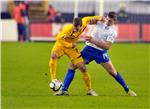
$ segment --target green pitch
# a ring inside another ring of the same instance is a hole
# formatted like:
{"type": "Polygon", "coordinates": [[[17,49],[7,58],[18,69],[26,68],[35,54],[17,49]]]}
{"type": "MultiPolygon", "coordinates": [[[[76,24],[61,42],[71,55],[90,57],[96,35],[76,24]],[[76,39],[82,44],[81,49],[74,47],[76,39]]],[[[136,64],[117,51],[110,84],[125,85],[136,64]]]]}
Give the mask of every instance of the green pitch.
{"type": "MultiPolygon", "coordinates": [[[[138,97],[131,97],[127,96],[121,86],[108,74],[105,71],[102,67],[94,62],[88,65],[88,69],[91,75],[93,89],[100,95],[97,97],[86,96],[85,86],[82,79],[82,75],[78,70],[76,73],[75,78],[69,90],[71,96],[63,96],[55,97],[49,87],[50,78],[49,75],[49,62],[50,52],[54,43],[2,43],[2,50],[1,83],[1,87],[2,109],[149,109],[149,93],[150,89],[149,84],[149,79],[150,72],[149,68],[150,64],[150,44],[122,44],[118,43],[113,45],[112,49],[108,53],[110,57],[117,70],[121,73],[124,78],[129,86],[137,93],[138,97]]],[[[63,81],[67,67],[69,62],[68,58],[65,56],[58,61],[57,72],[57,77],[63,81]]],[[[82,42],[78,45],[81,50],[84,46],[82,42]]]]}

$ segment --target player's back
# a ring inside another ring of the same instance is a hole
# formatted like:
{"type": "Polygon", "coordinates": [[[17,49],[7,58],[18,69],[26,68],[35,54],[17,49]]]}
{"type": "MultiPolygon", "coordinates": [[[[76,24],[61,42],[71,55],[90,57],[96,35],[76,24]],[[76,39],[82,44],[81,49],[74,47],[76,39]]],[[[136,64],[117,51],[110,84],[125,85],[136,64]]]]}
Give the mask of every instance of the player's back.
{"type": "Polygon", "coordinates": [[[56,36],[56,40],[58,41],[63,40],[69,42],[78,42],[78,41],[80,37],[80,36],[86,27],[84,24],[79,31],[74,31],[74,27],[73,24],[69,24],[65,26],[60,33],[56,36]]]}
{"type": "Polygon", "coordinates": [[[75,41],[77,37],[74,36],[75,33],[73,32],[74,26],[73,28],[73,24],[69,24],[65,26],[60,33],[56,36],[56,40],[58,41],[62,40],[68,42],[75,42],[75,41]]]}

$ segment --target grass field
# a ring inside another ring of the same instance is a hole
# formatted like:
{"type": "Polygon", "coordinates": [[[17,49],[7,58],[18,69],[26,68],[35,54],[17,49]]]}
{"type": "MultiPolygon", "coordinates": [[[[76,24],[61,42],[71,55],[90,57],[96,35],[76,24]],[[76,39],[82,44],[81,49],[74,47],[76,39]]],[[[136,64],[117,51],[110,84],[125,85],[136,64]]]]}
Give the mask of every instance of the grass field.
{"type": "MultiPolygon", "coordinates": [[[[2,96],[1,94],[2,102],[2,109],[149,109],[149,93],[150,89],[149,84],[150,68],[149,70],[150,62],[150,44],[122,44],[118,43],[113,45],[112,49],[108,53],[117,70],[122,74],[128,84],[138,95],[137,97],[129,97],[112,77],[107,74],[102,67],[93,62],[87,66],[91,75],[93,89],[100,95],[98,97],[94,97],[86,96],[85,86],[83,82],[81,73],[78,70],[69,91],[71,96],[65,96],[57,97],[53,96],[52,90],[50,90],[49,85],[50,77],[49,79],[49,65],[48,67],[50,52],[54,43],[7,43],[2,42],[2,63],[1,70],[2,68],[1,77],[1,88],[2,96]],[[44,75],[47,73],[48,75],[44,75]]],[[[65,56],[58,61],[57,71],[57,75],[63,82],[69,61],[68,58],[65,56]]],[[[80,42],[79,49],[83,48],[84,44],[80,42]]]]}

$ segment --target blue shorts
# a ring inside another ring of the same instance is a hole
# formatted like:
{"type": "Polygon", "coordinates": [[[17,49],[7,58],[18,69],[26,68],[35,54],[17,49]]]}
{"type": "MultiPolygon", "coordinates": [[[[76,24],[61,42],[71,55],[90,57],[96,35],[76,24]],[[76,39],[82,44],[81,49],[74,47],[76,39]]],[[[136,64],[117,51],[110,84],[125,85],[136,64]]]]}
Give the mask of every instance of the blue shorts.
{"type": "Polygon", "coordinates": [[[88,64],[92,61],[94,60],[97,64],[109,62],[110,60],[110,59],[107,54],[107,50],[103,50],[103,51],[97,49],[90,46],[85,46],[85,47],[81,52],[81,54],[83,58],[86,63],[87,64],[88,64]]]}

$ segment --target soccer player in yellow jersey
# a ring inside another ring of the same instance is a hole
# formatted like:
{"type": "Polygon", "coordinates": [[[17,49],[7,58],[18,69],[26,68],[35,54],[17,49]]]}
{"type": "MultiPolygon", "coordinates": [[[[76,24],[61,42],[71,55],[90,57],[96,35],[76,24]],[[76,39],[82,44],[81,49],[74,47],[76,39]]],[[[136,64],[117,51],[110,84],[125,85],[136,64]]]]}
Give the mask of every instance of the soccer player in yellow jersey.
{"type": "MultiPolygon", "coordinates": [[[[84,64],[83,58],[81,56],[80,52],[79,52],[77,47],[76,46],[81,34],[85,29],[88,24],[95,24],[100,18],[100,16],[94,16],[92,17],[85,17],[81,19],[79,18],[74,18],[73,23],[74,24],[69,24],[65,27],[63,29],[56,37],[56,41],[54,46],[53,47],[51,54],[51,58],[49,64],[50,68],[50,72],[51,80],[56,80],[57,82],[56,75],[56,68],[57,60],[62,56],[65,54],[66,55],[70,58],[71,62],[71,65],[76,66],[82,72],[83,76],[83,80],[85,81],[87,93],[89,93],[94,96],[98,95],[91,89],[91,85],[90,78],[89,74],[84,64]]],[[[74,73],[74,71],[70,69],[67,71],[70,72],[74,73]]],[[[67,93],[66,94],[67,96],[67,93]]]]}

